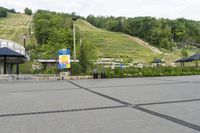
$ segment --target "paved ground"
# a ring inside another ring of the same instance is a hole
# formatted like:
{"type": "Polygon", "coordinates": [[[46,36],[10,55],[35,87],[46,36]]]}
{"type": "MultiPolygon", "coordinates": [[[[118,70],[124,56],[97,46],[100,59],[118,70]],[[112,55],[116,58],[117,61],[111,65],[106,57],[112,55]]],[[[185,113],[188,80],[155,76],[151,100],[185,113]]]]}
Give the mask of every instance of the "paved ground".
{"type": "Polygon", "coordinates": [[[151,78],[110,79],[100,80],[81,80],[49,82],[18,82],[0,83],[0,133],[196,133],[200,132],[200,76],[189,76],[187,77],[173,77],[151,78]]]}

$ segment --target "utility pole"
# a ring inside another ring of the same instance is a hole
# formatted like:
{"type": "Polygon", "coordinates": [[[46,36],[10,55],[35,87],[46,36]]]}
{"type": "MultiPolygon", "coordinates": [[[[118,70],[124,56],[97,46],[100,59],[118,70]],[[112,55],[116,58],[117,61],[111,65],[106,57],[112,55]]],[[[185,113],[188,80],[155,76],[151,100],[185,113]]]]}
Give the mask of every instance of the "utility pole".
{"type": "Polygon", "coordinates": [[[76,63],[76,34],[75,30],[76,26],[75,28],[75,22],[77,19],[74,15],[72,19],[73,21],[73,38],[74,52],[74,63],[76,63]]]}

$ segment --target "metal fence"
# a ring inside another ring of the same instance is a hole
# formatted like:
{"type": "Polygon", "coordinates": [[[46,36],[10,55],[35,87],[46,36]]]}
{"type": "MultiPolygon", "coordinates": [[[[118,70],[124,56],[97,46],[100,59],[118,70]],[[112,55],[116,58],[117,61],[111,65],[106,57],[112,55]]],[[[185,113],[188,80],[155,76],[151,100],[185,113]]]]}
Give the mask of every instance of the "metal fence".
{"type": "Polygon", "coordinates": [[[54,75],[41,74],[38,74],[34,75],[0,75],[0,81],[14,81],[25,80],[29,80],[33,81],[36,80],[34,81],[47,80],[58,80],[60,79],[60,75],[52,74],[54,75]]]}
{"type": "Polygon", "coordinates": [[[8,74],[6,75],[0,75],[0,82],[15,81],[49,81],[64,80],[72,80],[87,79],[92,79],[93,77],[89,75],[81,76],[69,76],[65,77],[61,76],[58,74],[40,74],[30,75],[26,74],[20,75],[12,75],[14,74],[8,75],[8,74]]]}

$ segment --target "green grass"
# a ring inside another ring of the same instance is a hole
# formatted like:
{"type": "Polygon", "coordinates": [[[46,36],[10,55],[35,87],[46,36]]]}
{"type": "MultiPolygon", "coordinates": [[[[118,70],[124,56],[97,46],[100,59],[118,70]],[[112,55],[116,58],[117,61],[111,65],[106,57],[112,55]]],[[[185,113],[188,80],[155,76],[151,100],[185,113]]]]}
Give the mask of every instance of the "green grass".
{"type": "MultiPolygon", "coordinates": [[[[29,32],[29,25],[31,25],[31,21],[32,17],[24,14],[18,13],[16,14],[8,14],[8,17],[4,18],[0,18],[0,38],[2,38],[14,41],[20,43],[18,44],[23,44],[23,42],[22,35],[24,34],[28,34],[29,32]]],[[[31,40],[33,39],[28,39],[28,44],[31,40]]]]}
{"type": "Polygon", "coordinates": [[[141,45],[126,35],[127,34],[112,32],[106,30],[100,29],[99,29],[93,26],[85,21],[81,20],[78,20],[76,23],[77,26],[81,32],[81,36],[84,37],[82,38],[91,44],[95,46],[97,57],[101,57],[120,58],[126,58],[130,59],[134,61],[145,62],[150,62],[155,57],[160,55],[155,53],[152,50],[141,45]]]}
{"type": "MultiPolygon", "coordinates": [[[[172,65],[172,63],[176,60],[182,57],[181,52],[182,48],[177,51],[173,52],[162,49],[160,50],[164,53],[161,54],[155,53],[150,49],[141,45],[136,41],[135,42],[133,37],[132,40],[128,35],[121,33],[112,32],[102,29],[97,28],[93,26],[89,23],[85,21],[81,20],[79,20],[75,23],[81,32],[81,36],[90,43],[90,44],[95,46],[97,57],[102,57],[119,58],[123,58],[138,62],[149,63],[155,58],[163,59],[166,63],[166,65],[172,65]]],[[[187,51],[189,56],[196,53],[200,53],[200,49],[198,48],[194,48],[190,47],[192,48],[186,48],[187,51]]],[[[192,66],[195,64],[193,63],[188,63],[188,66],[192,66]]]]}

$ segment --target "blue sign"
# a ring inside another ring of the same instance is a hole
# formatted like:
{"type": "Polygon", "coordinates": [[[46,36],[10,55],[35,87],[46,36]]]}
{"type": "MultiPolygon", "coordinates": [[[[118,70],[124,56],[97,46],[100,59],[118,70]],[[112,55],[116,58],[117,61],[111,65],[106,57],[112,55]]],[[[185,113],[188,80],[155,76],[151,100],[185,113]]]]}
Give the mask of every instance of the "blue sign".
{"type": "Polygon", "coordinates": [[[70,55],[70,50],[68,49],[63,49],[58,51],[58,55],[70,55]]]}
{"type": "Polygon", "coordinates": [[[58,51],[59,58],[59,62],[58,67],[59,69],[63,69],[70,68],[71,67],[70,62],[70,50],[68,49],[63,49],[58,51]]]}

